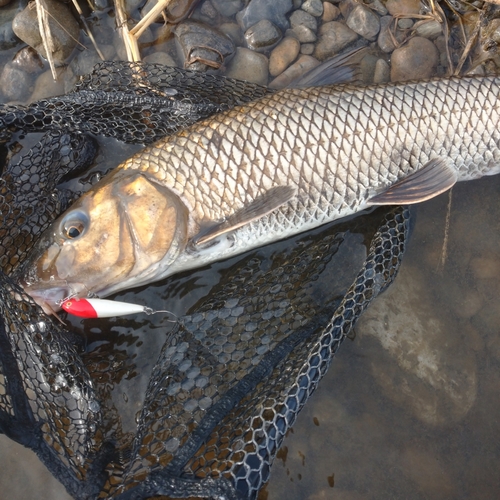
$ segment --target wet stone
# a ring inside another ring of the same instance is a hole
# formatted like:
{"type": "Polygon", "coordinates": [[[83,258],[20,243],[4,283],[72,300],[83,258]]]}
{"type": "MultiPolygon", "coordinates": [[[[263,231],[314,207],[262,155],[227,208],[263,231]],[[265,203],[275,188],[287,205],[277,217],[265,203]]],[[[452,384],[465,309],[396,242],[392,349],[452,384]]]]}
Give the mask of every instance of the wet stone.
{"type": "MultiPolygon", "coordinates": [[[[313,68],[319,65],[319,61],[314,57],[307,55],[301,55],[298,60],[294,63],[282,73],[269,83],[270,88],[278,89],[283,88],[290,84],[294,80],[313,68]]],[[[267,314],[262,315],[263,320],[269,320],[272,316],[272,311],[267,314]]]]}
{"type": "Polygon", "coordinates": [[[380,0],[373,0],[369,5],[372,10],[376,12],[381,16],[383,16],[387,15],[388,11],[386,7],[384,5],[380,0]]]}
{"type": "Polygon", "coordinates": [[[391,61],[392,65],[391,72],[391,81],[404,81],[416,79],[424,79],[432,76],[439,61],[439,54],[437,48],[430,40],[420,37],[415,37],[402,47],[395,50],[392,55],[391,61]]]}
{"type": "MultiPolygon", "coordinates": [[[[78,41],[80,29],[70,10],[66,5],[54,0],[45,0],[48,13],[49,23],[54,43],[53,57],[56,64],[59,65],[63,64],[73,51],[78,41]]],[[[36,10],[28,6],[15,17],[13,23],[13,29],[15,33],[19,38],[32,47],[44,57],[47,58],[38,26],[36,10]]]]}
{"type": "Polygon", "coordinates": [[[323,4],[321,0],[307,0],[302,4],[301,9],[315,17],[321,17],[323,13],[323,4]]]}
{"type": "Polygon", "coordinates": [[[143,58],[145,62],[150,63],[161,64],[161,65],[174,67],[177,66],[176,62],[173,57],[171,57],[168,53],[162,52],[156,52],[143,58]]]}
{"type": "Polygon", "coordinates": [[[306,43],[301,45],[300,52],[302,54],[308,55],[312,55],[314,51],[315,47],[313,43],[306,43]]]}
{"type": "Polygon", "coordinates": [[[245,31],[251,26],[264,19],[267,19],[284,31],[288,28],[289,24],[286,14],[292,10],[293,5],[292,0],[274,0],[271,2],[268,0],[252,0],[245,9],[239,12],[236,16],[237,21],[245,31]]]}
{"type": "Polygon", "coordinates": [[[317,31],[317,21],[315,17],[310,14],[306,12],[301,10],[296,10],[290,17],[290,24],[292,28],[300,26],[304,26],[308,28],[313,31],[317,31]]]}
{"type": "Polygon", "coordinates": [[[297,38],[301,43],[314,43],[317,39],[317,35],[313,30],[306,26],[302,25],[298,25],[293,28],[293,30],[290,30],[297,38]]]}
{"type": "Polygon", "coordinates": [[[271,52],[269,62],[269,74],[274,77],[280,74],[295,60],[299,53],[300,49],[300,42],[296,39],[292,37],[287,37],[282,40],[276,48],[271,52]]]}
{"type": "Polygon", "coordinates": [[[363,37],[371,41],[375,40],[376,37],[380,30],[380,19],[375,13],[360,3],[351,12],[346,22],[347,26],[363,37]]]}
{"type": "Polygon", "coordinates": [[[33,48],[28,46],[29,47],[25,47],[16,53],[12,61],[12,65],[23,71],[27,73],[37,73],[42,70],[44,65],[39,55],[33,48]]]}
{"type": "Polygon", "coordinates": [[[241,10],[244,4],[243,0],[211,0],[214,7],[222,16],[226,17],[230,17],[232,16],[241,10]]]}
{"type": "Polygon", "coordinates": [[[337,19],[340,14],[340,10],[335,6],[332,4],[328,2],[324,2],[323,5],[323,10],[322,21],[325,22],[329,22],[334,20],[337,19]]]}
{"type": "Polygon", "coordinates": [[[386,4],[386,8],[391,15],[408,15],[419,14],[421,5],[419,0],[388,0],[386,4]]]}
{"type": "Polygon", "coordinates": [[[196,71],[205,71],[210,68],[217,69],[223,64],[225,59],[234,53],[235,47],[231,39],[216,29],[194,21],[184,21],[176,27],[174,33],[179,44],[182,58],[184,62],[184,67],[196,71]]]}
{"type": "Polygon", "coordinates": [[[383,59],[378,59],[376,63],[373,78],[373,83],[386,83],[390,81],[390,67],[388,63],[383,59]]]}
{"type": "Polygon", "coordinates": [[[333,56],[340,52],[343,48],[347,46],[358,38],[358,35],[348,27],[342,23],[335,21],[333,21],[322,25],[319,31],[319,39],[315,49],[314,56],[321,61],[333,56]]]}
{"type": "Polygon", "coordinates": [[[389,53],[393,51],[396,47],[392,39],[395,38],[397,42],[402,42],[405,37],[404,33],[399,30],[394,30],[393,16],[385,16],[380,19],[380,30],[379,35],[377,41],[378,45],[383,52],[389,53]]]}
{"type": "Polygon", "coordinates": [[[397,24],[399,29],[405,30],[410,29],[414,24],[413,20],[408,18],[403,18],[398,20],[397,24]]]}
{"type": "Polygon", "coordinates": [[[244,80],[264,85],[267,84],[268,78],[268,61],[267,57],[252,50],[240,47],[237,47],[235,55],[228,65],[225,74],[225,76],[237,79],[244,80]]]}
{"type": "Polygon", "coordinates": [[[0,88],[5,98],[10,101],[23,101],[29,96],[30,92],[30,87],[29,89],[30,82],[25,72],[9,61],[4,67],[0,75],[0,88]]]}
{"type": "Polygon", "coordinates": [[[240,46],[244,45],[244,36],[242,31],[240,27],[237,23],[224,23],[219,27],[220,31],[230,38],[236,46],[240,46]]]}
{"type": "Polygon", "coordinates": [[[0,50],[6,50],[15,46],[21,43],[21,41],[14,33],[12,26],[12,22],[19,10],[17,5],[15,3],[0,9],[0,50]]]}
{"type": "Polygon", "coordinates": [[[206,20],[212,23],[213,23],[217,20],[219,16],[219,12],[218,11],[210,0],[205,0],[201,5],[200,12],[201,16],[206,20]]]}
{"type": "Polygon", "coordinates": [[[262,20],[247,30],[244,35],[248,45],[252,50],[263,51],[276,44],[281,38],[281,31],[268,20],[262,20]]]}
{"type": "MultiPolygon", "coordinates": [[[[416,35],[429,39],[433,39],[443,34],[441,23],[435,20],[431,20],[422,24],[421,24],[415,28],[416,35]]],[[[499,39],[500,42],[500,36],[499,39]]]]}

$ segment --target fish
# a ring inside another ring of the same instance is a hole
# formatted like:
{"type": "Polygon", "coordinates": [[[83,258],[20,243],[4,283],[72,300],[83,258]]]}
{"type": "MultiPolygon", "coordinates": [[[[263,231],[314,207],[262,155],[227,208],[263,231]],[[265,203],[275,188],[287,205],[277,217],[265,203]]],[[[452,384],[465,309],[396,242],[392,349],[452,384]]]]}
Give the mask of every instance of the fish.
{"type": "Polygon", "coordinates": [[[357,86],[349,84],[284,89],[203,120],[147,147],[118,166],[83,196],[45,232],[28,260],[20,281],[26,292],[47,311],[57,311],[62,301],[69,297],[104,297],[125,289],[140,286],[280,240],[379,205],[410,204],[425,201],[451,188],[456,183],[500,172],[500,76],[438,78],[426,81],[357,86]]]}

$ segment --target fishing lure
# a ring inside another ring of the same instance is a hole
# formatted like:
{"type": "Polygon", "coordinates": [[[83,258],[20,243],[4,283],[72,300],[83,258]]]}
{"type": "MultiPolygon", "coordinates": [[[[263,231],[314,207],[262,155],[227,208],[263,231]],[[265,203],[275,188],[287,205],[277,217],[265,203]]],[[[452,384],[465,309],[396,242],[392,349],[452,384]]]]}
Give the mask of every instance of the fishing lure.
{"type": "Polygon", "coordinates": [[[176,318],[176,320],[168,320],[176,323],[177,317],[169,311],[165,310],[160,310],[156,311],[146,306],[124,302],[94,298],[75,298],[64,300],[61,305],[62,309],[68,313],[83,318],[107,318],[142,313],[149,315],[163,312],[170,314],[176,318]]]}

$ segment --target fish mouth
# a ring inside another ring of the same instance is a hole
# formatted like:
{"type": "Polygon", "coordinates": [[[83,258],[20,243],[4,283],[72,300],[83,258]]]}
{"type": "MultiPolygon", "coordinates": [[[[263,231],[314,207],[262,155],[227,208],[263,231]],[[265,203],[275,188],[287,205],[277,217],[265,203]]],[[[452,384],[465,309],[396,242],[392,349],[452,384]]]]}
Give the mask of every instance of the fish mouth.
{"type": "Polygon", "coordinates": [[[61,305],[67,298],[78,296],[84,291],[86,292],[82,295],[87,295],[84,284],[71,284],[71,286],[66,282],[59,282],[55,281],[47,282],[28,283],[23,280],[20,283],[25,293],[29,295],[43,310],[48,315],[54,315],[59,311],[61,311],[61,305]]]}

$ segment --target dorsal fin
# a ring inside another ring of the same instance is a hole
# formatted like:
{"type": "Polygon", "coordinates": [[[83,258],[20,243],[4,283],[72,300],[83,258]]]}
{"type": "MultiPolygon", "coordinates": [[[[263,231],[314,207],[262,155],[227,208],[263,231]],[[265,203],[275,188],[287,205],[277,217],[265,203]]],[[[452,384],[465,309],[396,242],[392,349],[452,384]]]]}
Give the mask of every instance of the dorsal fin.
{"type": "Polygon", "coordinates": [[[421,202],[434,197],[444,192],[452,187],[457,181],[457,173],[449,158],[436,158],[431,160],[422,168],[396,183],[383,192],[372,197],[367,201],[372,205],[386,205],[411,204],[421,202]]]}
{"type": "Polygon", "coordinates": [[[278,186],[271,189],[248,205],[237,211],[228,217],[222,222],[201,231],[193,237],[192,243],[198,245],[206,243],[221,235],[235,230],[243,226],[268,214],[287,202],[294,197],[296,190],[294,187],[286,186],[278,186]]]}

